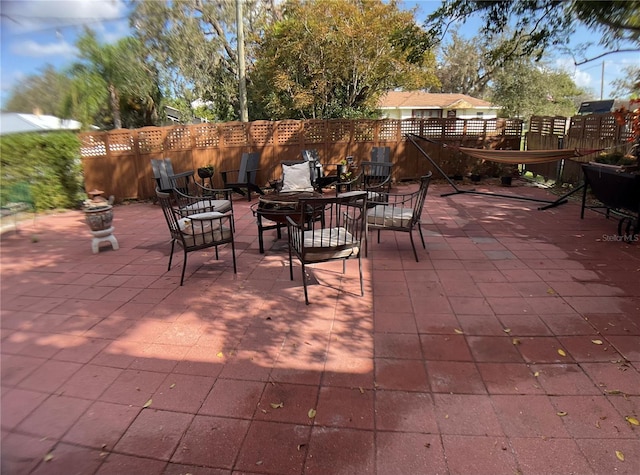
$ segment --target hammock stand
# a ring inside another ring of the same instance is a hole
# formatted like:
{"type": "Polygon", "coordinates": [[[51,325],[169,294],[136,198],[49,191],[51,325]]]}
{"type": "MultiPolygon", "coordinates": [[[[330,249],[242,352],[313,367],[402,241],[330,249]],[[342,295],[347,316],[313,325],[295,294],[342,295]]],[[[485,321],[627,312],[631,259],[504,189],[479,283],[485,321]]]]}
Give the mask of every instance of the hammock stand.
{"type": "Polygon", "coordinates": [[[599,151],[600,150],[588,150],[580,151],[576,149],[566,149],[539,151],[489,150],[460,147],[453,147],[413,133],[406,134],[406,136],[417,149],[446,180],[454,188],[453,192],[440,194],[444,197],[459,194],[474,194],[495,197],[537,202],[547,204],[537,209],[542,210],[558,206],[567,202],[567,198],[585,187],[584,183],[578,187],[554,200],[548,200],[528,197],[517,195],[477,191],[474,189],[468,190],[460,189],[446,174],[424,150],[417,142],[416,138],[422,140],[442,146],[455,148],[473,157],[500,163],[544,163],[585,155],[599,151]]]}

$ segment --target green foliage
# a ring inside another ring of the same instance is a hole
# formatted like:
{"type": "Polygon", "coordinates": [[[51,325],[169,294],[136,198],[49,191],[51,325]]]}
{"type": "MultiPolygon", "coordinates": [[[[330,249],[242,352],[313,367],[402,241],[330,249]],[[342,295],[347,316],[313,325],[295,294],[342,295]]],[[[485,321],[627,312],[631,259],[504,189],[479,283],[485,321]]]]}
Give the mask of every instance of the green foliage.
{"type": "MultiPolygon", "coordinates": [[[[198,99],[214,104],[211,110],[216,121],[238,120],[238,64],[235,41],[236,33],[236,20],[235,1],[212,1],[190,0],[173,1],[163,0],[145,1],[134,1],[135,7],[131,20],[136,26],[136,37],[143,43],[160,75],[161,86],[166,93],[189,102],[198,99]]],[[[274,2],[270,0],[243,0],[245,16],[243,29],[247,32],[246,45],[247,64],[251,64],[255,42],[260,36],[267,17],[274,12],[274,2]]]]}
{"type": "Polygon", "coordinates": [[[4,110],[8,112],[27,113],[32,113],[36,110],[45,115],[52,115],[60,117],[64,117],[64,99],[68,94],[70,88],[69,79],[65,74],[56,71],[52,66],[48,65],[38,74],[31,75],[26,78],[15,85],[10,92],[9,98],[4,110]]]}
{"type": "Polygon", "coordinates": [[[82,122],[84,127],[95,125],[104,128],[138,127],[155,124],[157,117],[156,107],[161,98],[157,82],[157,73],[145,62],[143,46],[138,40],[132,37],[126,37],[113,44],[102,45],[98,43],[95,33],[90,30],[85,30],[84,34],[79,38],[77,44],[80,60],[70,68],[71,88],[65,102],[66,115],[82,122]]]}
{"type": "Polygon", "coordinates": [[[443,0],[441,6],[426,19],[425,26],[428,30],[428,44],[434,45],[442,41],[450,26],[456,23],[463,23],[473,17],[480,17],[484,23],[481,30],[488,45],[510,28],[510,36],[498,46],[490,51],[490,62],[499,65],[519,57],[533,57],[538,61],[548,49],[566,47],[577,26],[583,25],[595,32],[600,44],[614,51],[620,49],[621,45],[630,44],[636,49],[640,43],[640,2],[623,0],[596,1],[590,0],[519,0],[497,1],[459,0],[443,0]]]}
{"type": "Polygon", "coordinates": [[[8,135],[0,138],[0,155],[2,186],[0,190],[0,200],[3,204],[16,199],[16,196],[27,196],[31,199],[36,210],[74,207],[81,198],[81,181],[80,142],[76,135],[66,132],[54,132],[43,134],[35,133],[8,135]]]}
{"type": "Polygon", "coordinates": [[[569,75],[565,72],[550,70],[534,64],[532,60],[522,60],[511,63],[507,66],[496,71],[492,79],[491,99],[493,103],[502,107],[502,115],[506,117],[519,117],[527,121],[533,115],[572,117],[576,112],[581,98],[585,97],[586,92],[577,87],[569,75]]]}
{"type": "Polygon", "coordinates": [[[437,92],[448,93],[459,93],[481,98],[485,97],[490,76],[486,73],[490,72],[490,66],[486,64],[487,50],[480,38],[464,39],[454,30],[446,42],[441,46],[441,63],[437,71],[437,75],[441,83],[441,89],[437,92]]]}
{"type": "Polygon", "coordinates": [[[255,107],[254,114],[261,119],[374,117],[379,97],[387,91],[397,87],[412,89],[424,88],[439,83],[434,75],[435,60],[432,54],[416,55],[408,36],[417,34],[412,12],[400,12],[395,2],[343,0],[318,0],[311,2],[292,0],[285,4],[283,19],[274,23],[268,28],[256,54],[256,63],[251,75],[250,96],[255,107]]]}
{"type": "Polygon", "coordinates": [[[614,88],[613,97],[627,98],[629,99],[640,98],[640,66],[630,65],[622,69],[625,71],[625,77],[614,81],[611,83],[614,88]]]}

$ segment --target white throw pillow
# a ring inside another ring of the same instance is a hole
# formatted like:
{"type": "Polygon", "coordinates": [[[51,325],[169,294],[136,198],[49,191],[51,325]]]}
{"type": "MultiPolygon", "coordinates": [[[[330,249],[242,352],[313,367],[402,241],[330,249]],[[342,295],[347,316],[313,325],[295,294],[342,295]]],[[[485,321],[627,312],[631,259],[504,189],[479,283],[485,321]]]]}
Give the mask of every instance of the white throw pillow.
{"type": "Polygon", "coordinates": [[[283,182],[281,192],[306,192],[313,191],[313,187],[311,183],[309,164],[305,162],[300,164],[289,165],[283,164],[283,182]]]}

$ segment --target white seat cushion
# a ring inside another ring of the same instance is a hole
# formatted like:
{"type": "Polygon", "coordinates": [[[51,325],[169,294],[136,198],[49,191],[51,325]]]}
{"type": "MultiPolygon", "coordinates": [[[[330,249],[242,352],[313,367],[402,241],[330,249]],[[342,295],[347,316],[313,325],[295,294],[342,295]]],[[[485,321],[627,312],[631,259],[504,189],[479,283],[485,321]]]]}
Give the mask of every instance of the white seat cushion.
{"type": "Polygon", "coordinates": [[[413,208],[404,208],[387,205],[378,205],[368,210],[367,215],[367,224],[387,227],[409,227],[413,214],[413,208]]]}
{"type": "Polygon", "coordinates": [[[283,182],[281,191],[286,192],[308,192],[313,191],[313,187],[311,183],[310,170],[308,162],[304,162],[299,164],[289,165],[283,164],[283,182]]]}
{"type": "Polygon", "coordinates": [[[358,255],[359,251],[358,247],[343,249],[335,249],[336,247],[353,243],[354,237],[344,228],[339,228],[335,227],[312,231],[311,230],[305,231],[303,236],[306,261],[320,261],[333,258],[341,258],[358,255]]]}
{"type": "Polygon", "coordinates": [[[231,210],[231,202],[228,200],[218,200],[204,199],[195,202],[184,207],[180,208],[180,215],[188,215],[206,210],[213,210],[220,212],[225,212],[231,210]]]}

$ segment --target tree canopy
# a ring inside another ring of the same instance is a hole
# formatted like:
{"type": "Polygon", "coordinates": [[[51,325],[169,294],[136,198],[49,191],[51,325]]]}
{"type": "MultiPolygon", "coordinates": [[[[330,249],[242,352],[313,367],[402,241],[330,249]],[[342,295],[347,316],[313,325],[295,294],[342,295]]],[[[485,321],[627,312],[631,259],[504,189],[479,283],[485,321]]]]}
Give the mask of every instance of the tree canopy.
{"type": "MultiPolygon", "coordinates": [[[[161,80],[167,95],[179,97],[189,103],[198,99],[212,104],[213,114],[218,120],[232,120],[238,118],[238,60],[236,50],[236,19],[235,0],[210,1],[198,0],[160,0],[152,1],[136,0],[131,22],[137,37],[143,42],[161,75],[161,80]]],[[[277,11],[272,0],[245,0],[244,11],[245,31],[250,32],[246,52],[250,62],[255,40],[261,33],[265,24],[277,11]]]]}
{"type": "Polygon", "coordinates": [[[156,81],[157,75],[145,62],[140,42],[132,37],[126,37],[113,44],[100,44],[93,31],[87,30],[78,40],[79,60],[70,67],[69,74],[71,81],[71,87],[65,103],[66,115],[75,117],[85,125],[111,126],[116,129],[125,126],[139,126],[152,124],[160,96],[156,81]]]}
{"type": "Polygon", "coordinates": [[[546,49],[552,46],[566,45],[577,26],[581,24],[600,34],[600,43],[614,52],[627,44],[636,49],[640,46],[640,1],[614,0],[602,1],[580,0],[443,0],[441,6],[428,17],[424,26],[429,30],[425,44],[431,46],[441,41],[444,35],[452,24],[465,21],[473,16],[480,16],[484,23],[482,29],[489,42],[510,27],[513,34],[500,47],[491,51],[494,62],[507,60],[515,55],[528,56],[533,55],[539,60],[546,49]]]}
{"type": "Polygon", "coordinates": [[[392,88],[404,86],[413,90],[439,84],[435,73],[435,57],[429,52],[411,62],[407,59],[412,52],[407,46],[407,39],[418,32],[412,12],[400,12],[395,2],[344,0],[318,0],[311,2],[292,0],[284,5],[283,18],[268,27],[256,53],[256,61],[252,74],[252,100],[262,118],[316,118],[361,117],[374,115],[379,96],[392,88]]]}

